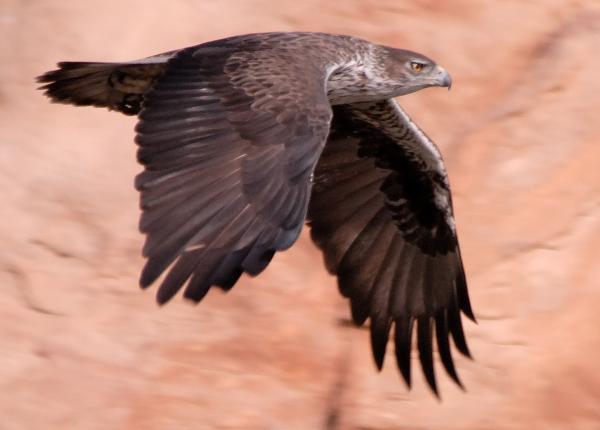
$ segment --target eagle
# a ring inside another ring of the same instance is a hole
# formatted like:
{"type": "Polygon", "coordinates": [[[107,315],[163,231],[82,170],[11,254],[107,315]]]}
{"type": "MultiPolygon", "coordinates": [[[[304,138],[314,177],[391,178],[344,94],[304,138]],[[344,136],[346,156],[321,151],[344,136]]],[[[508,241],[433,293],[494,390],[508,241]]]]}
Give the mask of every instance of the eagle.
{"type": "Polygon", "coordinates": [[[311,238],[322,251],[327,270],[336,276],[341,295],[349,299],[352,320],[359,327],[369,320],[372,351],[376,367],[381,370],[390,336],[394,339],[397,366],[407,386],[411,387],[411,352],[414,332],[420,365],[430,389],[438,396],[433,357],[434,346],[449,377],[463,388],[454,364],[449,338],[461,354],[470,357],[461,320],[461,312],[474,322],[457,235],[447,172],[438,148],[393,99],[429,87],[452,87],[449,72],[429,58],[416,52],[379,45],[351,36],[306,32],[273,32],[230,37],[134,61],[122,62],[59,62],[58,68],[36,78],[52,102],[101,107],[138,117],[136,128],[137,159],[145,168],[135,179],[142,211],[138,229],[146,235],[142,253],[146,259],[139,283],[144,289],[162,277],[156,299],[162,305],[183,289],[183,297],[199,303],[212,287],[230,290],[244,272],[252,277],[264,271],[276,252],[286,250],[296,242],[305,222],[310,228],[311,238]]]}

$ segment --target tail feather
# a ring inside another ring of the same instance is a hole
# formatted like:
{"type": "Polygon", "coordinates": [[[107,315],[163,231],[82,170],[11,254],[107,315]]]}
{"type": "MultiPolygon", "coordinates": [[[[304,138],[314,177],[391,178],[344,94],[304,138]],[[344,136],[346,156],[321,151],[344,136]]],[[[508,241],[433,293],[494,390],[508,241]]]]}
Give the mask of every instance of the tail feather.
{"type": "Polygon", "coordinates": [[[60,62],[56,70],[47,72],[37,78],[37,82],[44,84],[39,89],[44,90],[46,95],[54,102],[84,106],[90,106],[103,107],[130,115],[134,115],[140,112],[143,95],[165,68],[165,63],[113,63],[91,62],[60,62]]]}
{"type": "Polygon", "coordinates": [[[50,71],[38,77],[36,81],[46,84],[38,89],[45,90],[45,94],[55,102],[84,106],[111,107],[115,103],[111,99],[112,88],[109,82],[111,74],[118,65],[113,63],[73,62],[60,62],[57,70],[50,71]]]}

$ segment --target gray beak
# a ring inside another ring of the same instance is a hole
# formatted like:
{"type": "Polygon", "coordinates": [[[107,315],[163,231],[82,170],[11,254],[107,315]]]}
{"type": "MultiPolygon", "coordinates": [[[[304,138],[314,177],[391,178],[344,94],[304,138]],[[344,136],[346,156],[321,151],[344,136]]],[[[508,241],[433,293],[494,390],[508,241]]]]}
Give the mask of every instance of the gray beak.
{"type": "Polygon", "coordinates": [[[438,71],[437,72],[434,79],[435,79],[436,85],[443,87],[447,87],[449,91],[452,85],[452,79],[450,75],[443,67],[439,66],[437,66],[438,71]]]}

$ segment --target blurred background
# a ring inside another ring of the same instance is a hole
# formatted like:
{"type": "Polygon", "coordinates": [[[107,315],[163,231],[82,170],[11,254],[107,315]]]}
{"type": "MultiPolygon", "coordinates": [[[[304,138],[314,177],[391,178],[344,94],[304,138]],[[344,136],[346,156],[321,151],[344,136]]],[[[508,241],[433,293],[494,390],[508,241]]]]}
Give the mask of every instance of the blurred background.
{"type": "Polygon", "coordinates": [[[80,1],[0,0],[0,289],[0,428],[7,429],[600,429],[600,420],[600,32],[600,2],[567,0],[522,1],[426,0],[402,1],[238,0],[80,1]],[[455,82],[451,92],[432,89],[404,97],[401,103],[444,152],[454,193],[456,214],[473,306],[480,324],[464,323],[475,361],[455,355],[467,393],[454,386],[438,365],[442,402],[429,393],[420,371],[414,373],[414,389],[408,393],[390,357],[379,375],[372,361],[367,330],[347,326],[349,311],[305,231],[294,249],[278,255],[260,278],[245,278],[227,295],[215,290],[197,307],[179,298],[159,309],[150,290],[142,293],[137,286],[143,238],[137,231],[138,197],[132,183],[138,171],[133,140],[135,119],[98,109],[53,105],[37,90],[33,78],[63,60],[120,61],[134,59],[235,34],[296,30],[351,34],[379,43],[423,52],[450,70],[455,82]]]}

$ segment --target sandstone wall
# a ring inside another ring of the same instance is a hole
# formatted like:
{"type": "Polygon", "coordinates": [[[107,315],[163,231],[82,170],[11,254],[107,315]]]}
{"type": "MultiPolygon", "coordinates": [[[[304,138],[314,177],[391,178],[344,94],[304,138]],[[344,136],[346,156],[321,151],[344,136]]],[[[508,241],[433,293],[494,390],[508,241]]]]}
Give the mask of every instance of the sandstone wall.
{"type": "Polygon", "coordinates": [[[414,0],[320,2],[316,0],[196,1],[89,0],[83,1],[1,0],[0,11],[0,303],[0,429],[347,429],[600,429],[600,71],[600,10],[598,1],[541,0],[537,1],[414,0]],[[404,97],[402,104],[444,151],[454,192],[457,219],[473,304],[480,325],[465,324],[475,362],[457,358],[458,369],[468,390],[464,394],[438,370],[443,401],[434,400],[420,374],[415,374],[413,392],[407,392],[390,358],[381,375],[375,372],[368,345],[368,332],[347,326],[348,309],[306,233],[292,250],[278,255],[265,273],[256,279],[245,278],[227,296],[214,290],[197,308],[179,299],[161,309],[154,304],[153,291],[142,292],[137,288],[142,237],[137,231],[138,206],[132,178],[139,170],[132,141],[135,119],[100,110],[51,105],[36,89],[32,78],[62,60],[128,60],[233,34],[277,30],[307,30],[350,34],[428,54],[453,73],[453,91],[431,90],[404,97]]]}

